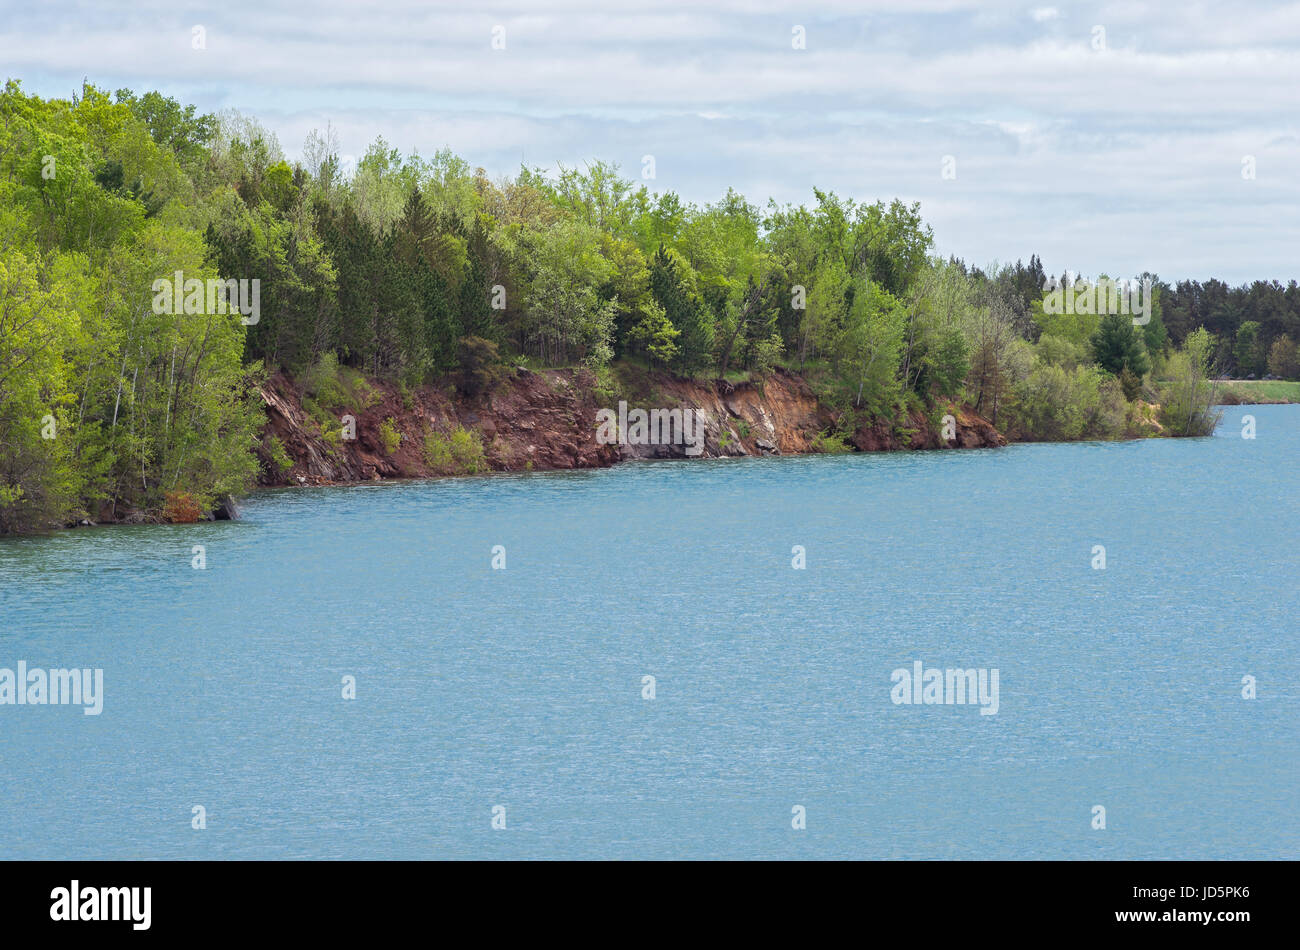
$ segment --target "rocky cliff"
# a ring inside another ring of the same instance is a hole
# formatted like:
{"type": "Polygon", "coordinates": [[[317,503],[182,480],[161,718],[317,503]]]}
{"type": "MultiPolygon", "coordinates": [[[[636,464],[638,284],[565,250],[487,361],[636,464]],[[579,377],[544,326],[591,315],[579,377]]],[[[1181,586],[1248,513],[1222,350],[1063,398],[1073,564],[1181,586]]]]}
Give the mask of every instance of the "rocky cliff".
{"type": "MultiPolygon", "coordinates": [[[[539,372],[518,369],[485,394],[474,398],[429,386],[408,391],[389,384],[369,383],[364,399],[323,412],[284,374],[274,374],[260,390],[268,418],[258,452],[262,465],[262,485],[325,484],[446,474],[457,469],[429,447],[443,444],[454,433],[482,447],[480,462],[459,470],[513,471],[605,467],[627,458],[680,457],[688,454],[684,444],[603,444],[597,439],[599,409],[617,411],[619,396],[601,389],[598,377],[585,370],[550,370],[539,372]]],[[[702,457],[805,453],[815,450],[819,434],[835,426],[836,418],[801,377],[780,370],[761,382],[690,381],[648,373],[637,398],[624,398],[633,408],[696,409],[703,428],[702,457]]],[[[860,428],[847,439],[857,451],[999,446],[1007,443],[988,421],[964,407],[951,407],[955,422],[950,441],[923,413],[915,413],[906,428],[885,424],[860,428]]]]}

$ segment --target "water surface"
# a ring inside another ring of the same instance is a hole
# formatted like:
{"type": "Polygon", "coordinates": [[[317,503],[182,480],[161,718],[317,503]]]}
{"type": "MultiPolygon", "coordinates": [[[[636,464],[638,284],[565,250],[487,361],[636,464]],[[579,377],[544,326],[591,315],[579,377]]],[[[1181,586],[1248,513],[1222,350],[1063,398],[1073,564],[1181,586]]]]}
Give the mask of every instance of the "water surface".
{"type": "Polygon", "coordinates": [[[238,523],[102,528],[0,542],[0,666],[103,667],[106,698],[99,717],[68,707],[0,706],[0,856],[7,858],[509,858],[1294,858],[1300,855],[1300,662],[1297,658],[1300,406],[1230,407],[1215,438],[1011,447],[989,450],[628,464],[615,469],[258,493],[238,523]],[[894,705],[890,674],[916,660],[939,667],[998,668],[1001,707],[894,705]],[[1240,416],[1256,416],[1257,439],[1241,439],[1240,416]],[[791,830],[792,806],[807,808],[807,830],[791,830]],[[1242,676],[1257,677],[1258,699],[1242,699],[1242,676]],[[191,829],[192,806],[206,808],[207,829],[191,829]],[[206,570],[190,567],[194,544],[206,547],[206,570]],[[806,548],[806,570],[791,569],[792,546],[806,548]],[[342,677],[356,676],[356,700],[342,699],[342,677]],[[493,546],[505,546],[506,570],[491,569],[493,546]],[[1106,807],[1106,830],[1091,828],[1093,806],[1106,807]],[[1096,544],[1106,547],[1107,569],[1091,568],[1096,544]],[[506,830],[490,827],[496,805],[505,806],[506,830]],[[641,698],[645,675],[656,677],[656,698],[641,698]]]}

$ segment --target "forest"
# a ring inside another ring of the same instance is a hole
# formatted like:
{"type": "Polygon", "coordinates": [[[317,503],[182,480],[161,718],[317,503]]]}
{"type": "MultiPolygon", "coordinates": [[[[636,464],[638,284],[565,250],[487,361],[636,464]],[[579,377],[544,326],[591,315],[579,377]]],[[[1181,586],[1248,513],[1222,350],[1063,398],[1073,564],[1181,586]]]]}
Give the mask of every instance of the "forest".
{"type": "Polygon", "coordinates": [[[755,204],[733,190],[703,206],[630,179],[606,161],[494,180],[450,151],[404,155],[379,138],[346,170],[332,129],[314,131],[291,163],[273,134],[249,116],[204,114],[156,92],[106,91],[87,84],[71,99],[42,99],[10,79],[0,95],[0,533],[31,531],[120,506],[161,512],[181,494],[205,505],[249,489],[259,465],[252,451],[263,419],[257,388],[272,370],[298,377],[344,368],[406,386],[447,386],[478,394],[511,367],[585,366],[602,375],[626,365],[700,379],[760,379],[779,366],[804,376],[836,414],[840,436],[868,419],[904,419],[909,411],[962,402],[1020,440],[1108,439],[1134,434],[1135,421],[1155,412],[1166,435],[1201,435],[1212,429],[1215,376],[1300,378],[1300,287],[1291,283],[1153,282],[1151,319],[1137,327],[1127,314],[1055,314],[1043,305],[1048,284],[1088,285],[1078,274],[1047,275],[1039,259],[980,267],[938,255],[917,203],[861,201],[814,189],[809,205],[755,204]],[[248,324],[236,308],[190,313],[155,307],[155,281],[185,278],[259,282],[261,318],[248,324]]]}

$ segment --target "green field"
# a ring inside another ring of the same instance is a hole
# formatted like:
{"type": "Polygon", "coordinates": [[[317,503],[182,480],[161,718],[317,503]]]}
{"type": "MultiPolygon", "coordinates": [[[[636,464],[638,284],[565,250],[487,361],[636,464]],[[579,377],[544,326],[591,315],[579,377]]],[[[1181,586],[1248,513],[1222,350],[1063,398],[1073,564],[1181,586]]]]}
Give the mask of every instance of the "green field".
{"type": "Polygon", "coordinates": [[[1300,381],[1262,380],[1227,380],[1220,383],[1221,401],[1230,404],[1276,403],[1300,403],[1300,381]],[[1225,399],[1221,397],[1229,394],[1236,399],[1225,399]]]}

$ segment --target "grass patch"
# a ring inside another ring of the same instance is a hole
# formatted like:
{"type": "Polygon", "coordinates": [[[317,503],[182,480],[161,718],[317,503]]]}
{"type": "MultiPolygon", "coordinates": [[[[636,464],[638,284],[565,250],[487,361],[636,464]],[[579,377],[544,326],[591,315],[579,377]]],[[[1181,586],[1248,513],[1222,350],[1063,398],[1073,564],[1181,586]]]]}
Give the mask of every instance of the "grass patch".
{"type": "Polygon", "coordinates": [[[1221,383],[1218,394],[1221,404],[1234,405],[1266,402],[1285,403],[1300,403],[1300,381],[1268,380],[1235,380],[1221,383]]]}

